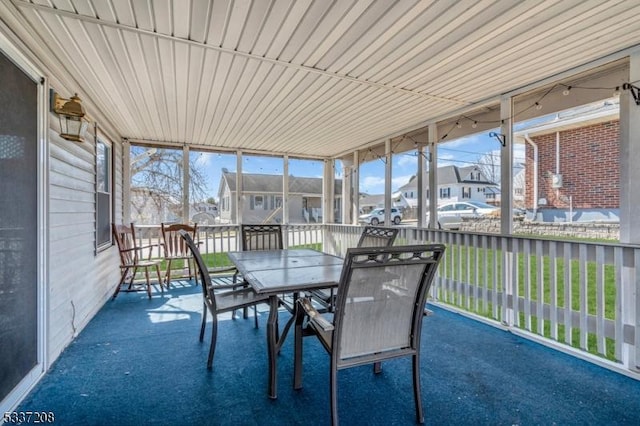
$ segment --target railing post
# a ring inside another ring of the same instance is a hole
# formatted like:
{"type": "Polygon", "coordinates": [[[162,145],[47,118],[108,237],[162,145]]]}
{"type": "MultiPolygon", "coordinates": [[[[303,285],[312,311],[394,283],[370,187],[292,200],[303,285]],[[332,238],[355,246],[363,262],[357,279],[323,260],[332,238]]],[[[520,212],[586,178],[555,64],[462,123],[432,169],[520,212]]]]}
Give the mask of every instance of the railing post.
{"type": "Polygon", "coordinates": [[[504,236],[501,240],[502,250],[502,258],[503,266],[502,271],[503,293],[502,303],[503,307],[503,314],[502,323],[512,328],[515,322],[514,305],[518,303],[517,296],[518,292],[514,289],[517,285],[517,267],[516,269],[517,256],[513,253],[517,251],[513,247],[517,242],[504,236]]]}
{"type": "Polygon", "coordinates": [[[640,249],[635,248],[624,257],[622,261],[622,270],[620,276],[620,280],[619,297],[621,302],[622,330],[623,339],[622,342],[621,361],[630,371],[640,372],[640,266],[640,249]],[[625,328],[631,327],[633,333],[624,333],[625,328]],[[623,336],[632,337],[633,342],[631,342],[623,336]]]}

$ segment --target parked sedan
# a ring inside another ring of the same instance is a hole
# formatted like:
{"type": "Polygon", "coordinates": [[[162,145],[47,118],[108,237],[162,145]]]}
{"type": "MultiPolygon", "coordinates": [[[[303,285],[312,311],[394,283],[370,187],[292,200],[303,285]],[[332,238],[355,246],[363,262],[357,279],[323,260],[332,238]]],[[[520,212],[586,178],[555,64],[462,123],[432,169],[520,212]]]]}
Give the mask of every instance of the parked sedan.
{"type": "MultiPolygon", "coordinates": [[[[459,229],[462,223],[462,218],[477,218],[489,215],[494,215],[498,213],[500,208],[483,202],[475,201],[465,201],[463,202],[455,202],[442,205],[437,208],[438,220],[438,227],[444,229],[459,229]]],[[[427,221],[429,218],[429,213],[427,213],[427,221]]]]}
{"type": "MultiPolygon", "coordinates": [[[[385,215],[384,208],[376,208],[370,212],[359,216],[359,222],[376,226],[380,223],[384,223],[384,219],[385,215]]],[[[402,218],[402,214],[399,209],[395,208],[391,208],[391,220],[395,225],[400,224],[402,218]]]]}

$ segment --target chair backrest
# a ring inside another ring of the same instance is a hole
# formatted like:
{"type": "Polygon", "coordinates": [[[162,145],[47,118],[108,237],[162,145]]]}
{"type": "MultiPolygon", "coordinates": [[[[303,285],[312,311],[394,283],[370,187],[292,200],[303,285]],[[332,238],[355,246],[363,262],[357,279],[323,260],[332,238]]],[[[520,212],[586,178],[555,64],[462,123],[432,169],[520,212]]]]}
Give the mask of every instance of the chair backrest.
{"type": "Polygon", "coordinates": [[[183,230],[191,234],[192,239],[196,240],[197,224],[192,225],[184,224],[171,224],[169,225],[162,223],[161,228],[165,257],[183,257],[188,256],[190,252],[184,239],[180,236],[179,231],[183,230]]]}
{"type": "Polygon", "coordinates": [[[446,248],[439,244],[374,248],[350,248],[347,252],[340,282],[334,317],[333,355],[337,366],[344,365],[357,365],[359,361],[363,363],[416,352],[419,348],[424,305],[438,265],[446,248]]]}
{"type": "Polygon", "coordinates": [[[135,232],[135,227],[133,223],[129,225],[119,224],[112,223],[112,232],[119,250],[121,265],[133,265],[137,263],[138,259],[138,253],[135,232]]]}
{"type": "Polygon", "coordinates": [[[399,230],[398,228],[388,228],[382,227],[366,226],[363,231],[358,242],[357,247],[388,247],[392,246],[398,234],[399,230]]]}
{"type": "Polygon", "coordinates": [[[278,249],[283,249],[283,241],[281,225],[277,224],[241,224],[242,244],[242,250],[245,251],[263,250],[278,249]]]}
{"type": "Polygon", "coordinates": [[[189,232],[185,230],[180,230],[178,232],[193,256],[196,266],[197,272],[200,276],[201,280],[203,295],[206,303],[210,305],[214,312],[216,311],[216,301],[213,292],[213,288],[210,276],[206,265],[202,257],[198,248],[189,232]]]}

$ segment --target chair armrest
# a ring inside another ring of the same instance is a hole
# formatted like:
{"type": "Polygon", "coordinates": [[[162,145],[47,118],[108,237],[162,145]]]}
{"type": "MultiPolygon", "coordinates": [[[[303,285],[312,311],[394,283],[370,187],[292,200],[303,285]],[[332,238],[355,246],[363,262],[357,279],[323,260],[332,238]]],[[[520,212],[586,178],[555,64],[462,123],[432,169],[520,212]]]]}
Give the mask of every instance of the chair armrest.
{"type": "Polygon", "coordinates": [[[139,249],[142,255],[142,250],[147,249],[149,249],[147,260],[149,260],[152,258],[153,250],[154,248],[163,246],[163,244],[148,244],[150,245],[141,246],[137,246],[136,248],[138,251],[139,249]]]}
{"type": "Polygon", "coordinates": [[[148,244],[150,245],[143,246],[139,246],[135,247],[138,249],[155,248],[153,247],[163,246],[163,244],[148,244]]]}
{"type": "Polygon", "coordinates": [[[310,300],[303,298],[297,300],[308,316],[310,322],[311,322],[325,332],[329,332],[334,330],[334,325],[320,314],[311,304],[310,300]]]}
{"type": "Polygon", "coordinates": [[[240,289],[244,288],[249,287],[249,283],[245,281],[238,282],[236,273],[232,276],[228,274],[220,274],[226,272],[236,272],[237,274],[237,269],[232,266],[227,267],[209,268],[208,271],[212,284],[212,288],[216,290],[223,289],[240,289]]]}

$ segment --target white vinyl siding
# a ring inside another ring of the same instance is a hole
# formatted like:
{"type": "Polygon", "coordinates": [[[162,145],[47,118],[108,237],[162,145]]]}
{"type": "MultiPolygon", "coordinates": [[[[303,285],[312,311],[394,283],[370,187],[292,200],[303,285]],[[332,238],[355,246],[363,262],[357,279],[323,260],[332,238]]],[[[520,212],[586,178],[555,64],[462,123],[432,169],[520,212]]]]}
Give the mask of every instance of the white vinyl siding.
{"type": "Polygon", "coordinates": [[[49,181],[49,307],[48,320],[49,336],[48,357],[50,362],[54,361],[62,351],[83,328],[109,297],[119,277],[117,250],[111,248],[95,255],[96,204],[95,199],[95,139],[88,134],[84,143],[78,144],[60,138],[56,131],[51,130],[49,181]]]}

